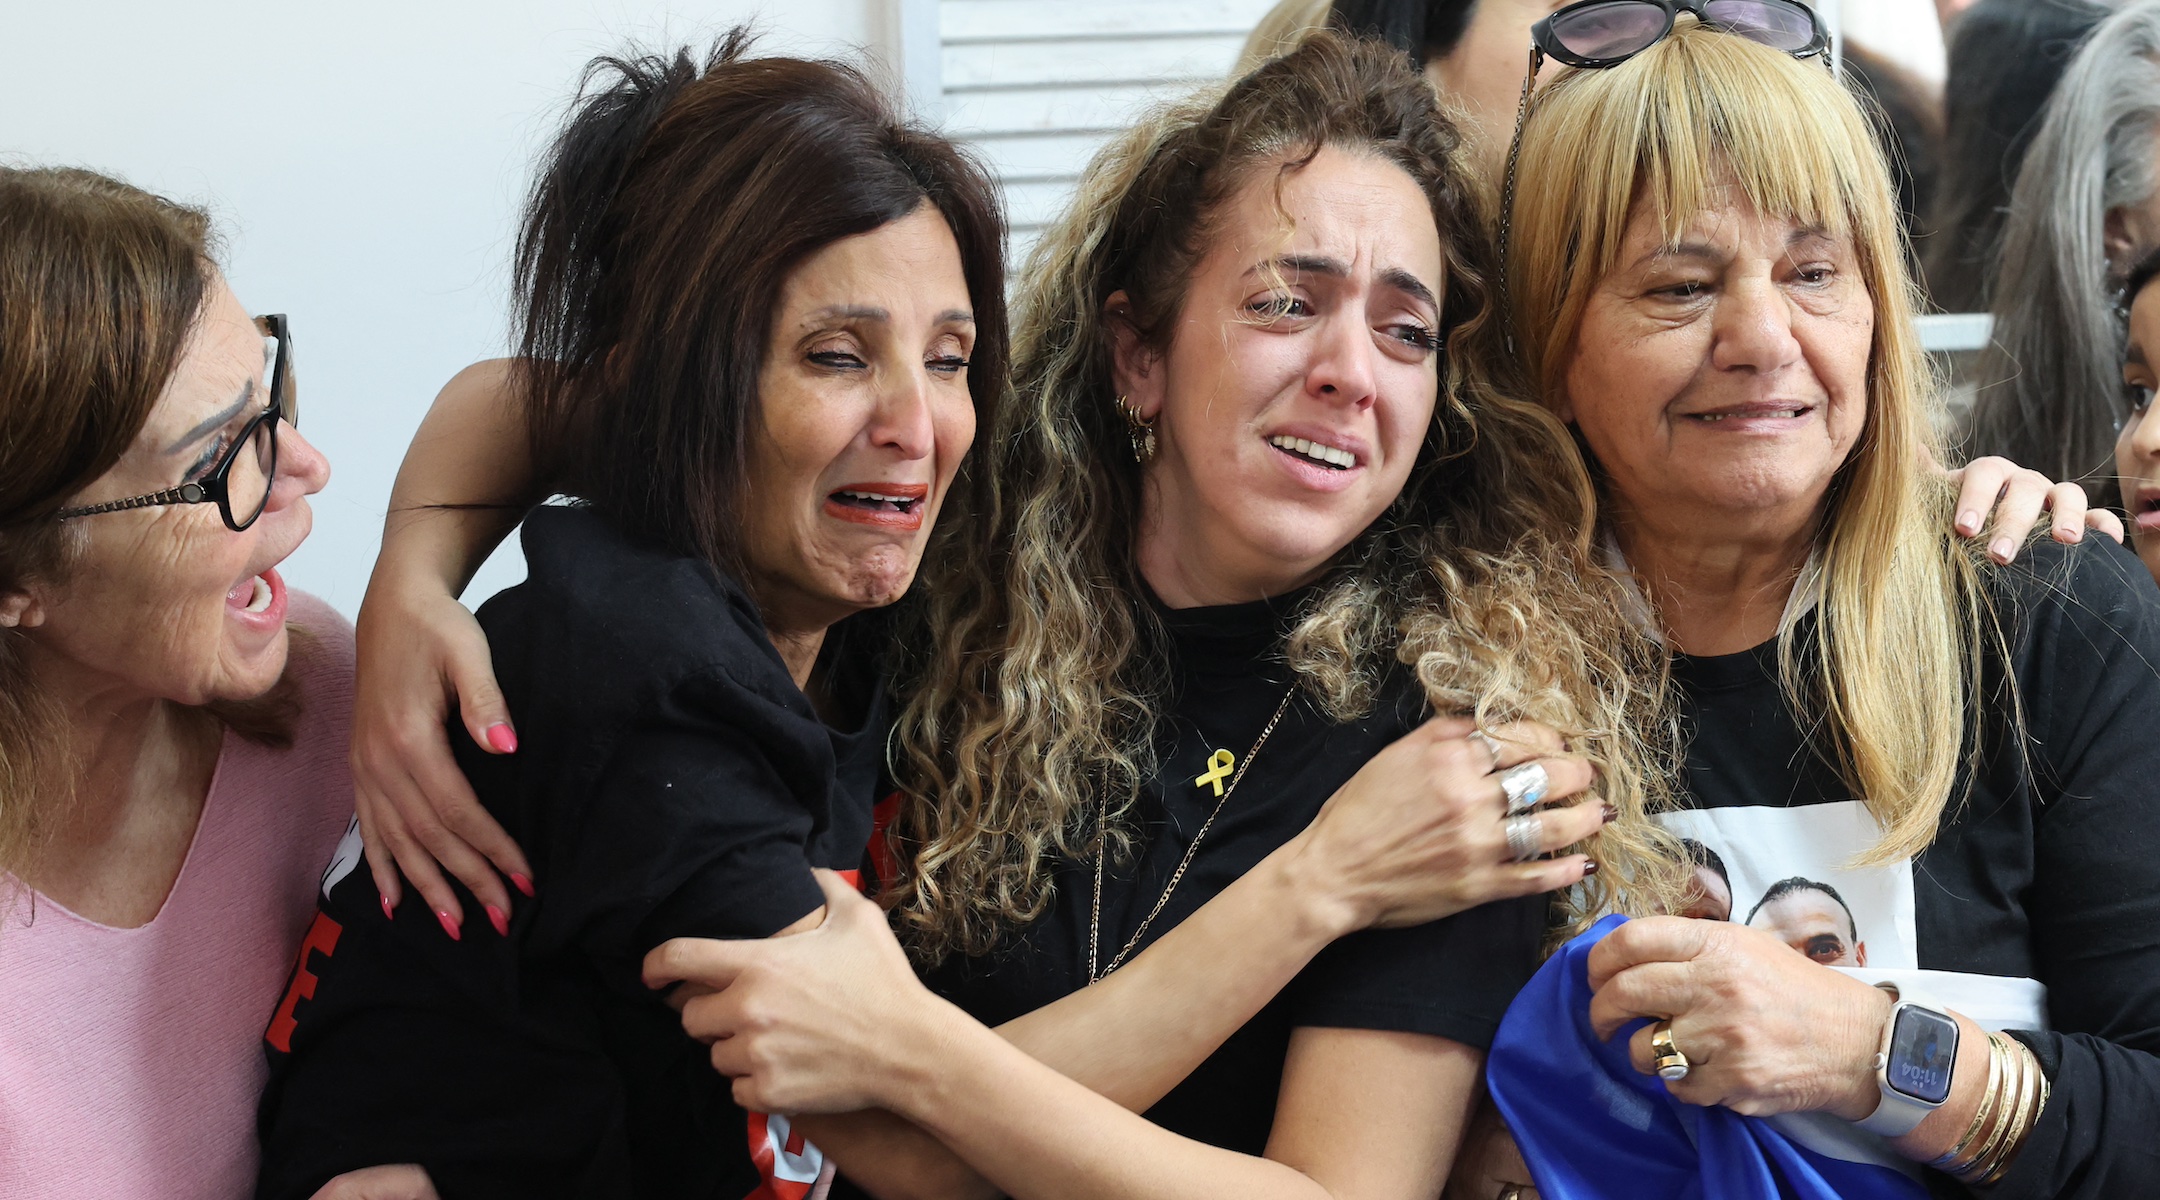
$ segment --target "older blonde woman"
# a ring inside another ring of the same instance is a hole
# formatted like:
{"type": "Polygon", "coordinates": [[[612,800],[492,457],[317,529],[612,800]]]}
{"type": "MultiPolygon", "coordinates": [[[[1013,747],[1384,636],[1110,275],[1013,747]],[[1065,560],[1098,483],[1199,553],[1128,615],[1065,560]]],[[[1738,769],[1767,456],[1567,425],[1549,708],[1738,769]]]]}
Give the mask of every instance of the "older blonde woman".
{"type": "Polygon", "coordinates": [[[1998,1197],[2150,1195],[2160,1183],[2151,1133],[2160,1114],[2160,865],[2150,788],[2160,763],[2149,722],[2160,697],[2160,601],[2136,560],[2101,538],[2076,548],[2041,544],[2014,570],[1980,558],[1944,534],[1953,498],[1925,464],[1940,428],[1936,394],[1912,326],[1915,301],[1886,172],[1857,105],[1810,53],[1806,10],[1791,4],[1784,41],[1720,29],[1714,0],[1707,25],[1657,4],[1603,3],[1581,27],[1564,10],[1540,28],[1540,47],[1580,63],[1533,100],[1521,139],[1508,274],[1513,332],[1534,385],[1589,452],[1609,553],[1631,571],[1674,658],[1673,681],[1688,730],[1686,806],[1664,824],[1714,849],[1730,870],[1734,921],[1643,918],[1607,936],[1588,960],[1598,1029],[1651,1017],[1632,1040],[1637,1069],[1665,1068],[1674,1098],[1755,1115],[1807,1114],[1808,1136],[1839,1136],[1849,1155],[1902,1159],[1998,1197]],[[1937,1063],[1908,1057],[1921,1033],[1956,1050],[1937,1063]]]}

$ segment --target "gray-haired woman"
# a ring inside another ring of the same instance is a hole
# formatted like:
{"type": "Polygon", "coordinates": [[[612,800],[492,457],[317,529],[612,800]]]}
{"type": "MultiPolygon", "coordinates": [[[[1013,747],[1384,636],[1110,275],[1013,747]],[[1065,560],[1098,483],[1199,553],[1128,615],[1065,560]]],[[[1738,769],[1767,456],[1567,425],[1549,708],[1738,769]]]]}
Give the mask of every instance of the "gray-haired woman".
{"type": "Polygon", "coordinates": [[[2160,15],[2160,0],[2136,0],[2095,29],[2049,103],[2013,191],[2000,268],[1992,291],[1996,321],[1994,343],[1981,365],[1982,388],[1968,417],[1967,444],[1972,453],[2000,454],[2066,481],[2097,477],[2100,498],[2113,501],[2115,489],[2106,477],[2118,425],[2128,410],[2120,377],[2123,331],[2114,296],[2139,247],[2160,241],[2160,15]]]}

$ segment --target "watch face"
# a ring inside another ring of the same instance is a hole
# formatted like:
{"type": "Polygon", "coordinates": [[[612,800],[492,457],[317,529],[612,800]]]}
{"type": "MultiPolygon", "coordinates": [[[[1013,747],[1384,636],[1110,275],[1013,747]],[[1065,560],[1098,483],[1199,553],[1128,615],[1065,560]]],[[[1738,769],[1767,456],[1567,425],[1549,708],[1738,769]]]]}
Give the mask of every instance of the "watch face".
{"type": "Polygon", "coordinates": [[[1959,1029],[1954,1020],[1933,1011],[1904,1006],[1899,1011],[1884,1072],[1888,1084],[1900,1093],[1930,1105],[1940,1105],[1949,1095],[1959,1029]]]}

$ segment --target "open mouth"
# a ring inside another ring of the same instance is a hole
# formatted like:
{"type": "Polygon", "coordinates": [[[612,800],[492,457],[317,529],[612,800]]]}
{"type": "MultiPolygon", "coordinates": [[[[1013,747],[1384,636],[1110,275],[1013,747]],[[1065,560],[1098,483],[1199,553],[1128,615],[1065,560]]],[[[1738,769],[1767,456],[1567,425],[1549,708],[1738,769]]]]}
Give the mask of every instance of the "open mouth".
{"type": "Polygon", "coordinates": [[[910,515],[917,513],[925,498],[925,494],[904,495],[873,491],[844,489],[832,492],[829,497],[830,501],[843,507],[872,513],[910,515]]]}
{"type": "Polygon", "coordinates": [[[899,483],[891,481],[868,481],[849,484],[828,493],[822,509],[827,516],[848,523],[891,532],[913,532],[921,529],[925,520],[930,487],[927,483],[899,483]]]}
{"type": "Polygon", "coordinates": [[[2140,489],[2131,508],[2131,514],[2135,527],[2144,530],[2160,529],[2160,491],[2148,489],[2140,489]]]}
{"type": "Polygon", "coordinates": [[[1357,456],[1351,452],[1301,438],[1277,435],[1268,439],[1268,443],[1277,450],[1307,462],[1330,470],[1345,471],[1352,469],[1357,465],[1357,456]]]}
{"type": "Polygon", "coordinates": [[[279,600],[283,583],[273,567],[258,574],[244,579],[229,589],[225,599],[228,608],[237,613],[259,615],[270,612],[279,600]]]}

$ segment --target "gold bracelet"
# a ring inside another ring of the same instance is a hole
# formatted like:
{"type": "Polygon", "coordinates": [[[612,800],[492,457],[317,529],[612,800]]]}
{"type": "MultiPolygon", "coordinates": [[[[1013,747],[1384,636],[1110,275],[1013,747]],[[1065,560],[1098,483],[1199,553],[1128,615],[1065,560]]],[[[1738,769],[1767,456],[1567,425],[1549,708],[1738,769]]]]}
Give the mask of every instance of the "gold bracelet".
{"type": "Polygon", "coordinates": [[[1991,1137],[1983,1152],[1959,1177],[1966,1182],[1976,1186],[1991,1178],[1999,1178],[2008,1159],[2022,1143],[2031,1126],[2033,1102],[2038,1098],[2039,1071],[2037,1061],[2019,1045],[2014,1044],[2008,1049],[2016,1068],[2016,1088],[2003,1112],[2003,1118],[1995,1136],[1991,1137]]]}
{"type": "Polygon", "coordinates": [[[1957,1177],[1968,1182],[1992,1166],[1994,1154],[2005,1141],[2014,1122],[2017,1090],[2022,1086],[2022,1063],[1998,1035],[1990,1033],[1991,1046],[2004,1055],[2004,1072],[1996,1090],[1994,1114],[1981,1144],[1964,1165],[1953,1171],[1957,1177]]]}
{"type": "Polygon", "coordinates": [[[1979,1154],[1972,1157],[1972,1164],[1958,1176],[1969,1184],[1995,1169],[2004,1147],[2011,1145],[2011,1131],[2017,1128],[2017,1116],[2026,1102],[2026,1060],[2009,1045],[2003,1045],[2002,1052],[2009,1065],[2009,1074],[2002,1084],[2002,1105],[1996,1109],[1994,1128],[1987,1131],[1987,1142],[1979,1154]]]}
{"type": "Polygon", "coordinates": [[[1988,1038],[1990,1060],[1987,1079],[1980,1105],[1960,1140],[1949,1150],[1928,1163],[1931,1168],[1953,1174],[1957,1174],[1972,1164],[1965,1157],[1986,1124],[1996,1105],[1996,1097],[2006,1070],[2006,1055],[1991,1033],[1988,1038]]]}
{"type": "Polygon", "coordinates": [[[2016,1067],[2016,1085],[2007,1102],[1997,1136],[1992,1138],[1986,1150],[1962,1176],[1965,1182],[1975,1186],[1995,1172],[2002,1163],[2004,1156],[2015,1144],[2026,1124],[2026,1110],[2035,1091],[2028,1062],[2013,1050],[2011,1054],[2016,1067]]]}
{"type": "Polygon", "coordinates": [[[1992,1185],[2006,1176],[2045,1108],[2051,1089],[2035,1054],[2019,1042],[2018,1049],[2026,1062],[2028,1073],[2033,1085],[2029,1096],[2022,1095],[2017,1126],[2005,1143],[1993,1168],[1979,1179],[1980,1186],[1992,1185]]]}

